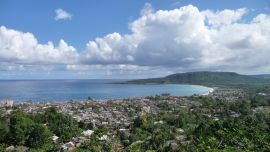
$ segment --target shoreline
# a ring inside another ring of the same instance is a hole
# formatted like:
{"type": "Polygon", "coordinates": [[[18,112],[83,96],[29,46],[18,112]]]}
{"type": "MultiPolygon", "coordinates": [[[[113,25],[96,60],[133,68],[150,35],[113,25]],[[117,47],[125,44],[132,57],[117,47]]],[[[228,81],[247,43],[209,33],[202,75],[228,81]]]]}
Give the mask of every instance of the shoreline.
{"type": "MultiPolygon", "coordinates": [[[[203,94],[202,95],[202,96],[206,96],[209,95],[215,91],[215,88],[210,88],[208,92],[203,94]]],[[[209,88],[209,87],[208,86],[208,88],[209,88]]]]}
{"type": "MultiPolygon", "coordinates": [[[[203,85],[189,84],[176,84],[172,83],[160,84],[157,83],[153,84],[136,84],[139,85],[170,85],[183,86],[187,86],[191,88],[186,88],[182,91],[181,92],[181,87],[179,90],[175,90],[178,92],[172,92],[164,90],[162,90],[162,92],[157,90],[157,93],[149,94],[150,95],[145,94],[139,95],[135,93],[134,94],[136,95],[132,96],[132,94],[122,95],[122,97],[113,96],[109,95],[109,96],[105,94],[97,97],[91,96],[89,93],[89,96],[84,96],[76,98],[69,98],[67,95],[67,99],[64,94],[63,96],[65,97],[61,98],[55,97],[49,95],[46,97],[35,98],[31,99],[29,96],[29,99],[24,99],[24,97],[18,98],[11,98],[13,97],[8,98],[4,98],[0,99],[0,104],[2,103],[1,102],[6,100],[10,100],[17,104],[24,103],[57,103],[62,102],[60,103],[75,102],[81,102],[88,101],[88,97],[91,97],[94,101],[99,102],[103,102],[107,101],[112,100],[139,99],[145,98],[151,96],[158,96],[164,94],[169,94],[169,96],[185,97],[190,96],[196,95],[201,96],[205,96],[211,94],[215,89],[215,87],[211,87],[203,85]],[[192,90],[193,88],[193,91],[189,91],[190,89],[192,90]]],[[[125,85],[129,85],[131,84],[127,84],[125,85]]]]}
{"type": "MultiPolygon", "coordinates": [[[[25,101],[18,101],[10,99],[1,99],[0,102],[0,108],[1,106],[1,102],[6,101],[4,100],[8,100],[14,103],[11,103],[15,105],[28,104],[62,104],[73,103],[91,102],[102,102],[117,101],[121,101],[136,100],[140,100],[145,99],[148,97],[162,96],[163,93],[159,94],[146,96],[141,96],[125,98],[113,98],[101,99],[97,99],[93,98],[92,100],[84,99],[77,99],[61,100],[57,100],[39,101],[31,101],[33,100],[25,101]]],[[[180,98],[189,97],[194,95],[199,96],[207,96],[214,92],[216,90],[215,88],[211,88],[206,86],[201,86],[202,87],[209,88],[209,90],[205,93],[198,94],[186,95],[181,96],[173,95],[163,96],[166,97],[173,97],[180,98]]],[[[193,85],[195,86],[199,86],[201,85],[193,85]]]]}
{"type": "MultiPolygon", "coordinates": [[[[9,100],[16,104],[27,103],[60,103],[77,102],[81,102],[90,101],[86,99],[88,98],[82,99],[76,99],[58,100],[43,100],[45,101],[39,100],[41,101],[35,100],[29,100],[23,101],[15,100],[8,98],[4,99],[0,99],[0,104],[1,106],[1,102],[8,100],[9,100]]],[[[139,99],[143,99],[150,96],[160,96],[166,92],[158,94],[155,95],[141,96],[130,97],[116,98],[93,98],[93,101],[98,102],[103,102],[115,100],[128,100],[139,99]]],[[[206,88],[209,90],[205,93],[201,93],[197,94],[197,93],[189,95],[172,95],[169,93],[170,95],[168,96],[177,97],[186,97],[195,95],[202,96],[206,96],[210,94],[215,91],[216,87],[213,88],[201,85],[197,85],[181,84],[177,84],[180,85],[185,85],[201,87],[206,88]]]]}

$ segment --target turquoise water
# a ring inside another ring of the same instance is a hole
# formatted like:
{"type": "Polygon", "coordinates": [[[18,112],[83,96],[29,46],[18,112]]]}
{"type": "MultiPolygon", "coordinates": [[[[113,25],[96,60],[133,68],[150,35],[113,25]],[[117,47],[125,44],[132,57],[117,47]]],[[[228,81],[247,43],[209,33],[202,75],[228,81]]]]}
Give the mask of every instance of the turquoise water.
{"type": "Polygon", "coordinates": [[[211,89],[206,87],[193,85],[187,85],[165,84],[158,85],[156,84],[139,85],[133,84],[111,84],[111,82],[119,82],[119,80],[0,80],[0,99],[10,99],[21,102],[26,101],[67,101],[72,99],[75,100],[84,100],[90,97],[94,99],[109,99],[124,98],[141,97],[160,94],[163,93],[169,93],[176,96],[187,96],[195,94],[203,94],[207,93],[211,89]]]}

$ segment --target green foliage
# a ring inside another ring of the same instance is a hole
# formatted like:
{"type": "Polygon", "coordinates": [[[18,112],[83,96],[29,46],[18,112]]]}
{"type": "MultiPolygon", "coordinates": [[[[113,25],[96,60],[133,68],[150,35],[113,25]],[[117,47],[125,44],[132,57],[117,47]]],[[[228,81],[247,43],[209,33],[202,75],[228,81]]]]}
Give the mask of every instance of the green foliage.
{"type": "Polygon", "coordinates": [[[45,113],[36,114],[34,115],[30,115],[20,111],[16,110],[12,112],[10,116],[6,118],[0,118],[0,132],[1,134],[0,139],[0,143],[2,143],[1,148],[7,147],[7,145],[22,146],[26,146],[30,148],[29,151],[59,151],[60,149],[59,145],[53,144],[50,138],[54,133],[60,136],[62,141],[67,141],[81,132],[80,128],[78,127],[78,123],[68,116],[64,115],[65,114],[58,113],[56,108],[48,108],[45,113]]]}
{"type": "Polygon", "coordinates": [[[235,147],[240,150],[250,150],[254,151],[263,150],[267,150],[269,147],[269,141],[265,140],[270,137],[265,134],[270,127],[265,123],[265,120],[259,122],[257,117],[252,115],[247,115],[249,116],[245,116],[238,118],[234,118],[226,119],[222,121],[215,122],[208,124],[201,124],[195,129],[194,134],[194,138],[196,147],[202,150],[218,148],[219,149],[223,149],[227,147],[235,147]]]}
{"type": "Polygon", "coordinates": [[[105,141],[105,142],[98,141],[96,137],[92,137],[91,140],[87,141],[88,142],[83,143],[81,147],[75,150],[77,152],[91,151],[96,152],[96,151],[99,152],[108,152],[113,151],[112,143],[110,142],[105,141]]]}
{"type": "Polygon", "coordinates": [[[238,113],[240,113],[244,115],[247,115],[251,113],[251,107],[250,103],[244,100],[240,100],[240,101],[235,102],[231,104],[230,105],[230,109],[238,113]]]}
{"type": "MultiPolygon", "coordinates": [[[[145,151],[149,150],[162,151],[218,151],[222,152],[241,151],[270,151],[270,137],[268,133],[270,128],[270,117],[269,110],[260,110],[258,109],[254,110],[254,108],[260,108],[269,107],[268,103],[261,101],[268,100],[268,96],[255,96],[247,96],[235,101],[225,101],[219,98],[203,97],[189,97],[190,100],[199,102],[200,104],[192,106],[192,111],[188,110],[188,108],[177,108],[172,112],[168,113],[168,108],[162,108],[158,115],[154,117],[145,115],[139,117],[135,119],[132,131],[129,139],[131,144],[127,146],[126,151],[145,151]],[[184,137],[178,141],[179,146],[173,149],[171,145],[168,145],[167,141],[175,141],[175,136],[184,137]],[[176,128],[183,128],[184,132],[179,136],[176,128]],[[153,124],[153,122],[163,120],[164,124],[153,124]],[[214,115],[220,119],[214,120],[214,115]],[[147,117],[152,121],[145,121],[147,117]]],[[[153,100],[161,100],[154,98],[148,99],[153,100]]]]}
{"type": "Polygon", "coordinates": [[[52,143],[48,144],[46,144],[43,149],[47,151],[45,152],[58,152],[62,151],[60,146],[56,144],[52,143]]]}
{"type": "Polygon", "coordinates": [[[58,136],[59,136],[62,141],[66,142],[70,140],[71,138],[75,136],[81,132],[81,130],[79,127],[77,122],[73,120],[70,116],[65,115],[61,113],[58,113],[56,108],[54,107],[52,107],[47,109],[43,115],[39,116],[43,123],[47,124],[48,127],[50,131],[51,131],[58,136]]]}
{"type": "Polygon", "coordinates": [[[256,77],[249,75],[242,75],[232,72],[210,72],[205,71],[201,72],[197,72],[179,73],[174,74],[166,76],[167,77],[157,78],[143,79],[127,81],[127,83],[136,84],[156,83],[159,84],[167,83],[178,84],[194,84],[198,85],[217,86],[223,86],[238,87],[242,85],[246,86],[249,85],[253,86],[260,85],[270,84],[270,79],[265,79],[260,77],[256,77]]]}
{"type": "Polygon", "coordinates": [[[9,139],[11,144],[18,145],[24,145],[26,140],[27,140],[30,133],[33,125],[34,123],[30,117],[24,113],[19,111],[13,112],[10,118],[9,135],[9,139]]]}
{"type": "Polygon", "coordinates": [[[0,143],[4,143],[6,141],[9,130],[9,128],[8,124],[5,120],[1,120],[0,118],[0,143]]]}
{"type": "Polygon", "coordinates": [[[153,122],[151,117],[150,117],[146,115],[142,115],[138,116],[138,117],[134,119],[134,124],[133,122],[134,127],[139,127],[143,125],[149,124],[153,122]]]}
{"type": "Polygon", "coordinates": [[[173,114],[169,114],[167,115],[166,115],[162,118],[165,122],[166,120],[166,123],[172,126],[174,126],[178,128],[180,128],[184,127],[184,124],[185,126],[187,120],[185,119],[187,119],[185,115],[183,114],[179,114],[177,115],[173,114]]]}
{"type": "Polygon", "coordinates": [[[100,136],[108,133],[109,129],[108,131],[108,128],[104,127],[102,127],[98,128],[96,131],[95,129],[94,135],[100,136]]]}
{"type": "Polygon", "coordinates": [[[29,136],[26,142],[26,145],[31,148],[40,148],[49,142],[51,140],[49,139],[52,135],[52,134],[48,129],[47,127],[41,124],[36,124],[32,126],[32,131],[31,131],[29,136]]]}
{"type": "Polygon", "coordinates": [[[6,145],[2,143],[0,143],[0,152],[4,152],[7,146],[8,145],[6,145]]]}
{"type": "Polygon", "coordinates": [[[81,120],[78,124],[79,128],[86,130],[89,129],[94,129],[93,126],[93,124],[91,123],[86,123],[82,121],[81,120]]]}
{"type": "Polygon", "coordinates": [[[171,140],[174,138],[174,134],[173,130],[174,130],[171,126],[164,124],[154,124],[150,122],[146,123],[146,122],[148,122],[143,120],[148,118],[144,116],[142,116],[137,118],[136,118],[138,122],[138,119],[140,119],[140,125],[134,125],[134,127],[132,133],[130,137],[130,141],[134,142],[139,141],[143,141],[143,143],[138,145],[134,145],[127,147],[128,151],[139,151],[139,148],[141,152],[142,151],[148,150],[159,149],[159,151],[161,151],[165,150],[166,146],[166,142],[169,140],[171,140]]]}
{"type": "Polygon", "coordinates": [[[169,104],[166,102],[160,102],[158,105],[158,107],[162,110],[170,110],[169,104]]]}
{"type": "Polygon", "coordinates": [[[146,139],[147,137],[151,135],[152,134],[147,131],[141,128],[134,128],[130,137],[130,139],[132,142],[139,141],[146,139]]]}
{"type": "Polygon", "coordinates": [[[131,145],[127,147],[125,151],[128,152],[142,152],[142,148],[140,144],[135,144],[137,145],[131,145]]]}
{"type": "Polygon", "coordinates": [[[167,145],[166,146],[166,142],[173,139],[174,137],[173,130],[170,126],[164,125],[155,125],[151,126],[146,126],[146,130],[147,128],[150,133],[151,131],[151,135],[150,138],[146,139],[146,140],[143,145],[144,148],[149,150],[152,149],[160,151],[164,151],[167,145]]]}

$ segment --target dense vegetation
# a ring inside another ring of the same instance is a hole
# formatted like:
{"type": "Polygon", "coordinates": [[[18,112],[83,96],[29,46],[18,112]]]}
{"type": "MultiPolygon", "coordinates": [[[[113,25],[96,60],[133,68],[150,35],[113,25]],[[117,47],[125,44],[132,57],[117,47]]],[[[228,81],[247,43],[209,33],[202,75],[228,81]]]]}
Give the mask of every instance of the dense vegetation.
{"type": "MultiPolygon", "coordinates": [[[[270,151],[270,135],[268,134],[270,127],[270,118],[269,111],[265,111],[251,112],[255,107],[259,107],[259,105],[254,104],[255,100],[251,101],[242,99],[234,102],[228,102],[224,103],[224,101],[217,99],[210,99],[206,97],[192,97],[193,100],[201,101],[202,105],[195,107],[191,112],[184,108],[179,108],[170,113],[165,112],[160,114],[156,117],[146,116],[142,116],[137,119],[134,124],[133,133],[130,137],[130,141],[145,141],[135,146],[131,145],[127,148],[131,151],[144,151],[148,150],[159,151],[270,151]],[[219,110],[219,119],[216,120],[209,116],[214,115],[219,110]],[[158,120],[163,120],[164,124],[155,124],[153,123],[158,120]],[[238,113],[240,117],[234,117],[231,113],[232,111],[238,113]],[[179,128],[183,129],[184,132],[179,131],[179,128]],[[175,141],[177,146],[173,148],[175,141]]],[[[267,100],[267,106],[270,106],[270,100],[267,100]]]]}
{"type": "Polygon", "coordinates": [[[184,84],[194,84],[198,85],[215,86],[235,86],[239,87],[239,85],[263,85],[270,84],[270,79],[266,79],[265,77],[258,75],[254,76],[250,75],[242,75],[232,72],[189,72],[187,73],[180,73],[169,75],[165,77],[161,78],[155,78],[145,79],[133,80],[126,82],[129,83],[135,83],[139,84],[152,83],[163,83],[184,84]]]}
{"type": "Polygon", "coordinates": [[[51,138],[53,134],[54,134],[60,137],[60,142],[68,141],[77,134],[81,132],[81,130],[78,126],[78,123],[76,122],[70,117],[56,111],[56,108],[51,107],[53,108],[49,108],[43,113],[32,115],[26,113],[19,110],[13,111],[10,116],[6,117],[1,117],[0,130],[0,143],[3,143],[0,147],[4,147],[8,145],[21,146],[26,146],[30,148],[39,150],[50,151],[58,150],[61,148],[52,142],[51,138]]]}

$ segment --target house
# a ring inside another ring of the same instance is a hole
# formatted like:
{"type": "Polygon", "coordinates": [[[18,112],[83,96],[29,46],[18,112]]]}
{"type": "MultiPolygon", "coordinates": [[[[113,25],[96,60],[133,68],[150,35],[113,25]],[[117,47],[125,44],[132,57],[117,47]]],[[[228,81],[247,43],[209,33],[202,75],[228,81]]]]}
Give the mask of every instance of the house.
{"type": "Polygon", "coordinates": [[[107,135],[103,135],[98,139],[101,141],[107,141],[108,140],[108,136],[107,135]]]}
{"type": "Polygon", "coordinates": [[[184,131],[182,128],[177,128],[176,131],[181,134],[185,132],[184,131]]]}
{"type": "Polygon", "coordinates": [[[88,138],[95,132],[93,130],[85,130],[87,131],[83,131],[82,134],[85,135],[83,136],[88,138]]]}
{"type": "Polygon", "coordinates": [[[63,150],[70,150],[74,149],[75,145],[73,142],[70,142],[66,143],[61,146],[63,150]]]}
{"type": "Polygon", "coordinates": [[[54,134],[51,138],[53,141],[54,142],[56,143],[59,137],[55,135],[54,134]]]}
{"type": "Polygon", "coordinates": [[[14,151],[15,149],[15,147],[14,146],[10,146],[6,148],[6,151],[14,151]]]}
{"type": "Polygon", "coordinates": [[[109,123],[104,121],[103,120],[102,125],[108,125],[109,123]]]}
{"type": "Polygon", "coordinates": [[[154,124],[161,124],[165,123],[161,120],[159,121],[155,121],[154,124]]]}

